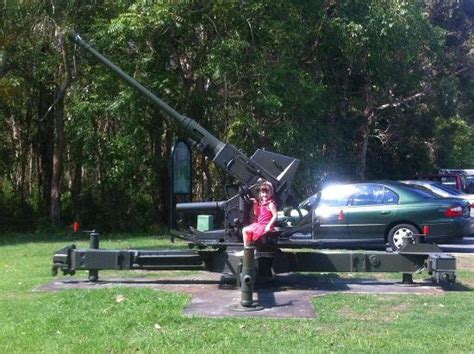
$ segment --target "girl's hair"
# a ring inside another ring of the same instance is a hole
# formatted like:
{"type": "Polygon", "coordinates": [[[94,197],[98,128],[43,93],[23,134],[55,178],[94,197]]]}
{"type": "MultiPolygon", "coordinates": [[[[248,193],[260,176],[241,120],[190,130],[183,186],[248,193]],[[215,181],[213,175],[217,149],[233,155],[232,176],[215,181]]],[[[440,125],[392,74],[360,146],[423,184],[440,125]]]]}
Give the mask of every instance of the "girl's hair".
{"type": "Polygon", "coordinates": [[[268,181],[264,181],[260,184],[259,191],[265,189],[269,191],[272,197],[274,194],[274,189],[272,184],[268,181]]]}

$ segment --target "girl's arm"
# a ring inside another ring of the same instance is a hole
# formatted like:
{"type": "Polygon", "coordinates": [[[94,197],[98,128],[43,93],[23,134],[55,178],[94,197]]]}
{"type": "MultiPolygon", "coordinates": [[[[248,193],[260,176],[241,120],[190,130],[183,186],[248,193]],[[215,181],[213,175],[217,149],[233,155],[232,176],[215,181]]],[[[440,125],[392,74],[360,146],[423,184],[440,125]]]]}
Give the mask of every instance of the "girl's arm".
{"type": "Polygon", "coordinates": [[[251,198],[252,204],[253,202],[252,209],[252,213],[250,222],[252,223],[257,221],[258,216],[259,212],[259,204],[257,200],[253,198],[251,198]]]}
{"type": "Polygon", "coordinates": [[[277,218],[277,210],[275,204],[272,202],[270,202],[268,206],[272,215],[272,217],[268,224],[265,227],[265,232],[269,232],[277,218]]]}

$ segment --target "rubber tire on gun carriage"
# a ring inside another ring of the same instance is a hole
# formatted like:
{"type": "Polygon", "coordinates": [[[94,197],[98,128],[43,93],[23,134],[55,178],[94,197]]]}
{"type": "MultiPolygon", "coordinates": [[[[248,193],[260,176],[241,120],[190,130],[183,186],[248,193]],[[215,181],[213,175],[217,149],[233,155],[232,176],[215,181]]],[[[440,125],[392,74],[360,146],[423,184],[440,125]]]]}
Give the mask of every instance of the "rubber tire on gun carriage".
{"type": "MultiPolygon", "coordinates": [[[[387,240],[390,247],[393,251],[397,251],[401,247],[403,243],[402,236],[412,236],[420,233],[418,229],[414,225],[408,224],[397,224],[391,228],[388,234],[387,240]]],[[[417,238],[415,238],[415,242],[417,242],[417,238]]]]}

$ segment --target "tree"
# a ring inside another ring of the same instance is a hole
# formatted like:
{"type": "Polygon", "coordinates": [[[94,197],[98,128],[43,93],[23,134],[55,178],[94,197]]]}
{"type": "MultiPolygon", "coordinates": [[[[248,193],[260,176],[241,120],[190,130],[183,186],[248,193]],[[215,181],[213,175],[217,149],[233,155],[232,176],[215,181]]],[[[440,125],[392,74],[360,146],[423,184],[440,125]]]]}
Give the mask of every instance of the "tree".
{"type": "MultiPolygon", "coordinates": [[[[0,49],[0,200],[14,218],[16,209],[36,218],[46,217],[55,224],[77,218],[89,225],[99,225],[106,229],[144,229],[155,223],[166,222],[168,203],[168,160],[172,141],[184,135],[180,128],[86,53],[63,39],[64,31],[74,27],[100,51],[179,111],[193,118],[220,139],[241,148],[249,155],[258,147],[300,158],[302,162],[296,185],[301,194],[311,194],[320,176],[338,176],[342,178],[402,178],[440,166],[463,167],[472,161],[472,69],[472,12],[465,1],[432,2],[392,0],[338,2],[334,1],[212,2],[203,1],[160,3],[121,0],[85,2],[10,2],[1,14],[0,49]]],[[[195,155],[195,199],[223,199],[223,184],[232,182],[225,172],[217,170],[209,159],[195,155]]]]}

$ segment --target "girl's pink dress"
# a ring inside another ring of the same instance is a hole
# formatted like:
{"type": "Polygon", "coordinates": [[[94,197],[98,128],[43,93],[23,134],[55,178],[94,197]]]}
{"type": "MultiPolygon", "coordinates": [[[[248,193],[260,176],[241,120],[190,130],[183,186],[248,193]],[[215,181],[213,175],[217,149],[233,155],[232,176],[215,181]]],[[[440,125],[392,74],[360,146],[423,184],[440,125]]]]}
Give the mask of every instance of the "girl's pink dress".
{"type": "Polygon", "coordinates": [[[265,226],[269,223],[273,216],[269,208],[269,204],[274,201],[271,199],[263,203],[259,204],[258,213],[258,218],[256,223],[253,223],[246,227],[247,232],[250,240],[254,242],[260,239],[265,233],[265,226]]]}

